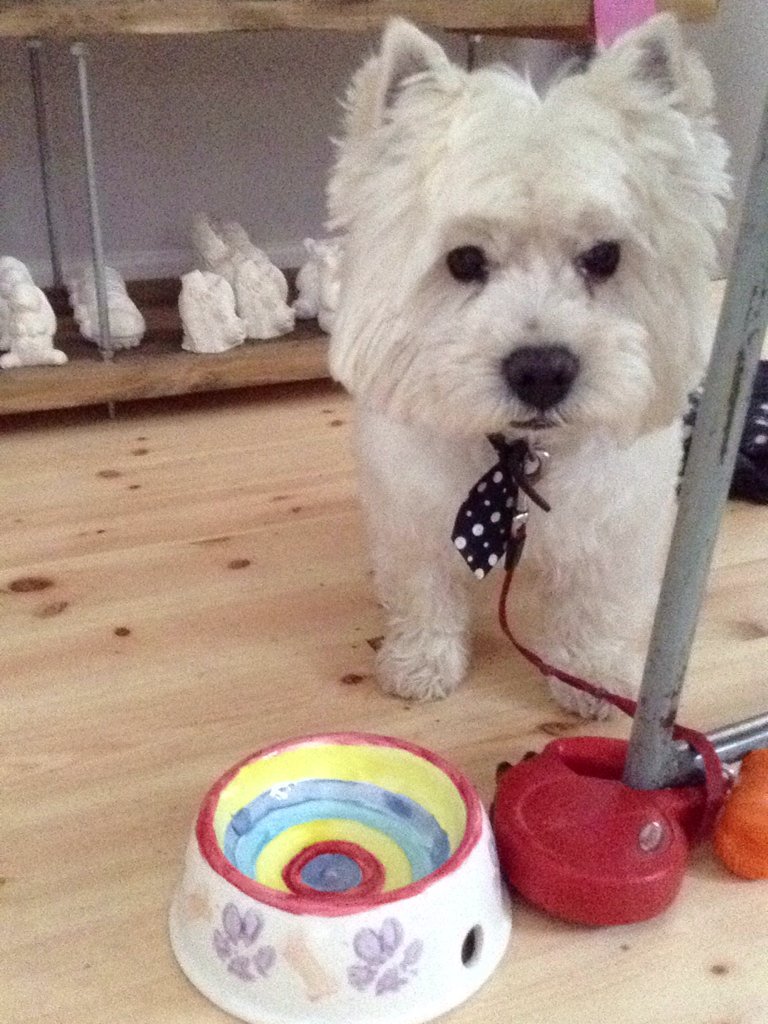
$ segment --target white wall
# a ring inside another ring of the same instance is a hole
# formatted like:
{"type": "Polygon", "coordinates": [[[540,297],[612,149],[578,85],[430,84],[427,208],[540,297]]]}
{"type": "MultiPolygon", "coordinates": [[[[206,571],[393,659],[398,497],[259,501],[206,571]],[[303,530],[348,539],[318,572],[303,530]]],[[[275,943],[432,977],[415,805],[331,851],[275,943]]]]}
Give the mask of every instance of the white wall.
{"type": "Polygon", "coordinates": [[[736,200],[731,210],[729,233],[722,247],[726,255],[731,251],[738,222],[743,191],[750,168],[757,135],[758,124],[768,92],[768,0],[720,0],[719,16],[705,25],[690,26],[687,32],[691,44],[699,49],[714,77],[717,94],[717,110],[722,129],[732,148],[731,170],[734,177],[736,200]]]}
{"type": "MultiPolygon", "coordinates": [[[[105,239],[109,259],[131,277],[180,273],[191,265],[187,229],[196,210],[243,220],[257,241],[285,265],[297,261],[302,237],[322,233],[324,181],[332,151],[329,139],[339,121],[338,101],[353,70],[375,42],[372,37],[298,33],[105,40],[91,43],[92,92],[105,239]]],[[[0,46],[0,251],[26,259],[43,280],[48,270],[25,46],[18,42],[1,41],[0,46]]],[[[734,167],[739,187],[747,168],[768,73],[768,4],[751,0],[723,0],[720,17],[708,25],[687,29],[692,40],[703,49],[716,78],[723,129],[734,147],[734,167]]],[[[82,174],[74,64],[65,45],[46,46],[44,56],[56,174],[55,215],[65,258],[76,262],[88,252],[88,230],[82,174]]],[[[482,59],[506,58],[518,66],[529,63],[539,79],[563,54],[555,44],[494,40],[483,44],[482,59]]],[[[462,39],[442,37],[457,59],[465,52],[462,39]]]]}
{"type": "MultiPolygon", "coordinates": [[[[136,274],[174,272],[186,268],[189,221],[199,208],[244,220],[261,243],[278,250],[322,229],[323,180],[331,155],[329,138],[337,121],[337,97],[368,42],[358,37],[277,33],[251,35],[97,41],[91,45],[92,100],[105,238],[109,256],[136,274]]],[[[46,252],[24,46],[6,42],[0,44],[0,119],[3,154],[0,171],[0,250],[37,262],[46,252]]],[[[75,258],[88,250],[88,226],[83,185],[74,64],[66,47],[47,47],[45,53],[47,87],[57,183],[55,207],[64,252],[75,258]]]]}

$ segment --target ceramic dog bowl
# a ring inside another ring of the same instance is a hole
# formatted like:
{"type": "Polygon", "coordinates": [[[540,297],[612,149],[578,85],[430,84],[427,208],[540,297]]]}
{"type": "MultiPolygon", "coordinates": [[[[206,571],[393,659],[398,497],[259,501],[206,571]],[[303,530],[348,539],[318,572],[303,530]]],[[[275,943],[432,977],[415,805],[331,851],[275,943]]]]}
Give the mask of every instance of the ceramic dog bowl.
{"type": "Polygon", "coordinates": [[[461,774],[430,752],[388,737],[344,734],[294,740],[253,755],[220,778],[205,797],[187,849],[184,873],[171,905],[170,934],[175,957],[191,982],[219,1007],[252,1024],[284,1022],[419,1024],[447,1011],[468,998],[493,973],[508,943],[511,921],[489,822],[475,791],[461,774]]]}

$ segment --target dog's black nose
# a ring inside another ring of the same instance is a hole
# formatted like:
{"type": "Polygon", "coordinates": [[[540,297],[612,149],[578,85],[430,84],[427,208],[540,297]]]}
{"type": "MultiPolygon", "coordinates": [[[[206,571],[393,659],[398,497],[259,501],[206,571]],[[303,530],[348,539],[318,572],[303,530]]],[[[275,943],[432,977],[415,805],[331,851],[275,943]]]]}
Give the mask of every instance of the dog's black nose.
{"type": "Polygon", "coordinates": [[[555,345],[524,346],[511,353],[503,362],[503,373],[513,393],[528,405],[540,411],[544,411],[558,404],[568,393],[579,371],[579,358],[565,346],[555,345]]]}

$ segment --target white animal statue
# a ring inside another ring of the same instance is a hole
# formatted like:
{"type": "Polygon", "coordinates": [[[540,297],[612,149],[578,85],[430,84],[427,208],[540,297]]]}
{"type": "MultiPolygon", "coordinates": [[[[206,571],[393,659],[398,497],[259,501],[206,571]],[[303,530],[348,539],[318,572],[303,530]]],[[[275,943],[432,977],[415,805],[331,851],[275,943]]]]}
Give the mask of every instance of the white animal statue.
{"type": "Polygon", "coordinates": [[[240,258],[233,254],[208,216],[204,214],[198,214],[193,220],[191,236],[194,249],[204,268],[223,277],[233,286],[234,281],[235,267],[235,260],[240,258]]]}
{"type": "MultiPolygon", "coordinates": [[[[95,289],[95,275],[92,267],[84,267],[67,282],[67,289],[71,304],[75,306],[86,302],[91,291],[95,289]]],[[[107,266],[104,268],[106,292],[124,290],[125,286],[122,278],[118,271],[111,267],[107,266]]]]}
{"type": "Polygon", "coordinates": [[[246,333],[245,324],[235,313],[235,296],[231,285],[224,277],[209,271],[196,270],[181,276],[182,287],[179,302],[179,307],[183,328],[182,348],[187,351],[199,353],[221,353],[243,343],[246,333]]]}
{"type": "Polygon", "coordinates": [[[269,275],[274,282],[283,301],[287,301],[289,291],[287,279],[284,274],[269,258],[265,252],[254,245],[243,227],[238,222],[228,222],[223,225],[220,232],[221,237],[228,248],[234,259],[250,259],[260,264],[267,270],[269,275]]]}
{"type": "Polygon", "coordinates": [[[75,319],[83,337],[103,348],[119,350],[138,346],[146,330],[144,317],[128,294],[124,280],[114,268],[105,267],[105,288],[110,336],[108,344],[101,336],[94,269],[90,267],[82,271],[68,283],[68,292],[75,319]]]}
{"type": "Polygon", "coordinates": [[[340,283],[339,277],[341,254],[341,244],[339,239],[317,240],[306,238],[303,242],[308,258],[299,271],[296,281],[298,296],[292,305],[297,318],[304,319],[316,317],[322,330],[329,334],[332,330],[334,316],[338,303],[340,283]]]}
{"type": "Polygon", "coordinates": [[[234,289],[237,312],[245,323],[247,337],[251,339],[264,340],[286,334],[293,330],[295,323],[294,311],[285,302],[277,285],[268,268],[250,259],[239,265],[236,272],[234,289]]]}
{"type": "Polygon", "coordinates": [[[19,260],[9,256],[0,257],[0,351],[9,351],[10,343],[7,333],[7,327],[10,308],[9,303],[10,292],[16,284],[32,284],[33,280],[27,267],[19,260]]]}
{"type": "Polygon", "coordinates": [[[269,259],[266,253],[254,246],[243,227],[234,221],[218,228],[205,214],[198,214],[193,223],[192,234],[194,246],[205,267],[210,271],[224,277],[234,289],[237,314],[245,321],[248,338],[263,340],[290,332],[294,326],[294,313],[287,304],[288,286],[285,276],[269,259]]]}
{"type": "Polygon", "coordinates": [[[36,365],[60,365],[67,362],[67,354],[54,348],[53,341],[56,330],[56,316],[43,291],[31,282],[18,282],[10,288],[7,298],[7,318],[5,335],[9,348],[0,358],[0,368],[7,369],[36,365]]]}

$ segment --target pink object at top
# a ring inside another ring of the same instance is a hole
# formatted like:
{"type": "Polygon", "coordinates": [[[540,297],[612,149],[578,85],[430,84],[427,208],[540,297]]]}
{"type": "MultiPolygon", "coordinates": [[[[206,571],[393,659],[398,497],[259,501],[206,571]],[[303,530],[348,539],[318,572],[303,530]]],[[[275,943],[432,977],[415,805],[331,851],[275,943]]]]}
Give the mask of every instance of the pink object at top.
{"type": "Polygon", "coordinates": [[[642,23],[656,13],[656,5],[655,0],[594,0],[594,14],[596,35],[599,43],[605,46],[609,45],[626,32],[642,23]]]}

